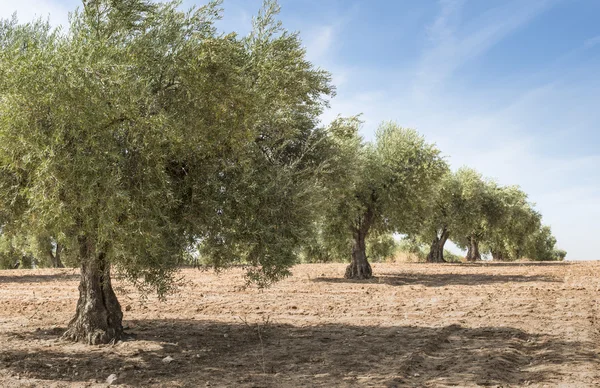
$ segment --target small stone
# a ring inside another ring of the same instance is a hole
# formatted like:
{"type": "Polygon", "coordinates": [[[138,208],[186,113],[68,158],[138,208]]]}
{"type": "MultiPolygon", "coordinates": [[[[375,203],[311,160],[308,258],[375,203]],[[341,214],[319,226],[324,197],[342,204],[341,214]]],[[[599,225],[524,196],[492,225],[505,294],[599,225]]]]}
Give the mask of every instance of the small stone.
{"type": "Polygon", "coordinates": [[[225,334],[223,335],[225,339],[226,338],[228,337],[228,334],[225,334]]]}
{"type": "Polygon", "coordinates": [[[117,375],[115,374],[110,374],[106,380],[106,382],[108,385],[112,385],[117,379],[117,375]]]}
{"type": "Polygon", "coordinates": [[[162,359],[163,364],[164,363],[169,364],[173,361],[175,360],[170,356],[168,356],[162,359]]]}

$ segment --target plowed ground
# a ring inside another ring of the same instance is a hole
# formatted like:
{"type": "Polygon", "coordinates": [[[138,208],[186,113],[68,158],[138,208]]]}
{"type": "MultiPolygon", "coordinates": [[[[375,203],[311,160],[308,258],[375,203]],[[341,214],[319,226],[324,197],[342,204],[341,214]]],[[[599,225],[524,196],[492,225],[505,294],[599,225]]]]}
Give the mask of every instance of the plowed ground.
{"type": "Polygon", "coordinates": [[[138,387],[352,387],[539,386],[587,387],[600,386],[600,262],[535,264],[523,263],[466,265],[374,264],[375,279],[364,282],[342,280],[344,264],[301,265],[293,268],[293,276],[264,291],[246,287],[242,269],[231,269],[220,274],[192,269],[182,270],[184,285],[164,303],[151,296],[144,301],[129,285],[116,281],[124,312],[127,337],[116,345],[90,346],[65,342],[59,339],[76,307],[78,270],[24,270],[0,271],[0,386],[47,387],[105,386],[108,375],[117,374],[115,385],[138,387]],[[162,361],[168,355],[174,360],[169,363],[162,361]]]}

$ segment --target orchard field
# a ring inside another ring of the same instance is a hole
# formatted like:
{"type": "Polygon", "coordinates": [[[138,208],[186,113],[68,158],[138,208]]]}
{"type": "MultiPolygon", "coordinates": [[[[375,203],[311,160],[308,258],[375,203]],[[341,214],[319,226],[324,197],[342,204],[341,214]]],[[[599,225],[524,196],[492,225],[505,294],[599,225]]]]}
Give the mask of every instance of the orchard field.
{"type": "Polygon", "coordinates": [[[112,345],[93,346],[59,340],[73,314],[78,296],[78,269],[13,270],[0,273],[0,386],[45,387],[106,386],[106,378],[115,373],[117,386],[194,387],[333,387],[491,386],[586,387],[600,383],[600,262],[571,263],[373,264],[374,279],[366,281],[343,280],[344,264],[308,264],[292,267],[293,275],[266,290],[244,286],[243,269],[230,269],[219,274],[190,268],[182,271],[179,292],[160,302],[153,296],[141,301],[135,289],[117,279],[115,288],[124,311],[125,340],[112,345]]]}

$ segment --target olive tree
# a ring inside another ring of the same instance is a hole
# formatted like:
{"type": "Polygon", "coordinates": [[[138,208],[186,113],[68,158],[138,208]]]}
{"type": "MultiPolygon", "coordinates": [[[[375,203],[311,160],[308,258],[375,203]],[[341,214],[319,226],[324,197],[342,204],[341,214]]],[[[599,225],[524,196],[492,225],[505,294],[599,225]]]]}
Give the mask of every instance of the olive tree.
{"type": "Polygon", "coordinates": [[[332,187],[328,194],[329,202],[328,209],[324,212],[323,225],[328,241],[337,244],[339,252],[351,252],[351,262],[345,273],[345,278],[366,279],[372,277],[372,270],[368,260],[366,243],[369,236],[393,233],[406,233],[418,229],[425,213],[437,182],[448,168],[435,145],[428,143],[415,130],[403,128],[392,122],[386,122],[379,125],[374,142],[365,142],[358,135],[360,122],[357,118],[345,119],[340,119],[333,123],[331,132],[338,147],[332,154],[338,155],[331,163],[337,163],[336,178],[329,183],[332,187]]]}
{"type": "Polygon", "coordinates": [[[123,335],[122,311],[111,284],[111,268],[146,291],[155,290],[161,297],[171,290],[174,271],[197,243],[208,253],[214,266],[219,267],[241,260],[254,266],[248,275],[262,284],[285,275],[295,260],[294,252],[306,236],[313,212],[310,200],[324,162],[315,151],[325,132],[316,127],[328,95],[333,94],[329,74],[310,65],[297,35],[286,32],[275,18],[278,6],[269,1],[255,19],[252,33],[247,37],[218,33],[214,24],[221,12],[217,2],[182,13],[177,2],[157,3],[147,0],[88,0],[71,14],[69,30],[52,29],[44,22],[20,24],[14,19],[0,24],[0,220],[3,233],[17,235],[25,230],[48,233],[65,244],[65,249],[75,255],[82,271],[76,312],[63,337],[92,344],[116,341],[123,335]]]}
{"type": "Polygon", "coordinates": [[[455,227],[453,241],[460,247],[467,250],[466,260],[471,261],[481,260],[480,243],[485,240],[489,233],[490,229],[499,223],[502,217],[502,206],[498,199],[499,188],[497,184],[492,181],[483,178],[480,173],[470,168],[462,167],[456,173],[456,178],[459,189],[457,194],[460,199],[459,222],[455,223],[455,227]]]}
{"type": "Polygon", "coordinates": [[[63,261],[64,253],[62,244],[58,242],[48,235],[44,234],[39,234],[35,235],[24,233],[20,231],[18,235],[0,233],[0,268],[8,269],[20,267],[21,268],[30,268],[34,265],[37,267],[45,267],[62,268],[65,266],[63,261]]]}
{"type": "Polygon", "coordinates": [[[429,210],[414,238],[422,242],[431,242],[429,252],[426,258],[426,262],[437,263],[445,262],[444,255],[444,250],[445,244],[452,235],[457,232],[460,233],[461,229],[470,221],[471,211],[469,200],[463,191],[463,184],[469,181],[465,177],[464,171],[459,174],[447,171],[437,184],[433,197],[429,204],[430,206],[429,210]]]}
{"type": "Polygon", "coordinates": [[[527,194],[521,190],[518,186],[508,186],[497,189],[495,199],[499,204],[497,212],[498,216],[497,222],[491,224],[484,240],[485,249],[491,254],[494,260],[515,260],[521,258],[524,253],[526,242],[532,234],[539,230],[541,223],[541,214],[534,209],[532,204],[527,201],[527,194]]]}
{"type": "Polygon", "coordinates": [[[561,261],[565,259],[567,252],[556,248],[556,239],[553,235],[550,227],[546,225],[541,225],[535,232],[530,234],[526,240],[523,255],[531,260],[540,261],[561,261]]]}

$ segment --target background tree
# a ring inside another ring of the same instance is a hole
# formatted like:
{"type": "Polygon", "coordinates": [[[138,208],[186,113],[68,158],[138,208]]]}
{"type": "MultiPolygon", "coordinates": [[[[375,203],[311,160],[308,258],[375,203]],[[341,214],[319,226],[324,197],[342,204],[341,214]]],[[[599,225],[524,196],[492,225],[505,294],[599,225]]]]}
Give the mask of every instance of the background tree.
{"type": "Polygon", "coordinates": [[[552,234],[551,229],[548,225],[543,225],[533,233],[528,236],[525,246],[524,256],[532,260],[539,261],[554,261],[552,260],[562,261],[566,256],[567,252],[556,248],[556,239],[552,234]]]}
{"type": "Polygon", "coordinates": [[[463,177],[464,171],[461,174],[450,172],[449,169],[438,183],[426,217],[415,237],[420,241],[427,242],[431,241],[429,252],[426,257],[426,262],[436,263],[445,262],[444,255],[444,250],[445,244],[453,233],[461,230],[470,220],[469,205],[468,200],[463,193],[462,184],[469,181],[463,177]]]}
{"type": "Polygon", "coordinates": [[[64,266],[63,260],[64,254],[63,249],[63,245],[47,235],[36,235],[21,233],[14,235],[4,234],[0,233],[0,268],[4,269],[42,267],[63,268],[64,266]]]}
{"type": "Polygon", "coordinates": [[[214,266],[221,267],[238,260],[255,265],[248,275],[262,284],[284,276],[307,232],[313,212],[310,199],[318,180],[323,159],[315,150],[324,132],[314,127],[326,103],[324,97],[332,93],[329,75],[308,63],[298,35],[286,33],[275,19],[277,5],[269,1],[255,21],[253,32],[245,38],[217,33],[214,22],[221,14],[217,2],[185,13],[178,10],[178,2],[156,3],[144,0],[90,0],[72,14],[70,28],[66,33],[39,22],[20,25],[15,21],[3,22],[0,37],[0,193],[3,233],[14,236],[27,229],[39,235],[52,231],[75,256],[81,268],[80,296],[75,314],[64,337],[93,344],[118,340],[122,334],[122,311],[111,284],[111,267],[146,291],[154,289],[161,297],[171,289],[174,272],[192,247],[200,243],[214,266]]]}
{"type": "Polygon", "coordinates": [[[440,151],[432,144],[427,143],[416,131],[402,128],[391,122],[383,123],[378,129],[374,143],[363,142],[358,135],[359,123],[357,117],[349,120],[339,120],[333,124],[332,132],[337,145],[337,180],[328,196],[331,200],[323,218],[326,240],[338,242],[338,251],[351,251],[351,262],[345,273],[345,278],[366,279],[372,277],[372,270],[367,258],[366,241],[371,234],[402,233],[418,229],[436,183],[448,167],[440,155],[440,151]]]}
{"type": "Polygon", "coordinates": [[[527,200],[527,194],[522,191],[518,186],[509,186],[505,187],[500,187],[496,192],[496,200],[499,205],[497,212],[498,218],[495,223],[491,224],[485,238],[484,245],[484,250],[489,251],[494,260],[515,260],[521,258],[524,252],[526,242],[531,234],[539,230],[541,223],[541,216],[527,200]]]}
{"type": "Polygon", "coordinates": [[[456,224],[457,228],[453,241],[460,247],[467,250],[466,261],[472,261],[481,260],[480,243],[489,242],[494,231],[501,227],[508,214],[503,198],[503,188],[491,180],[485,179],[475,170],[468,168],[462,168],[457,171],[456,176],[460,183],[460,194],[463,208],[459,211],[463,216],[460,222],[456,224]]]}

